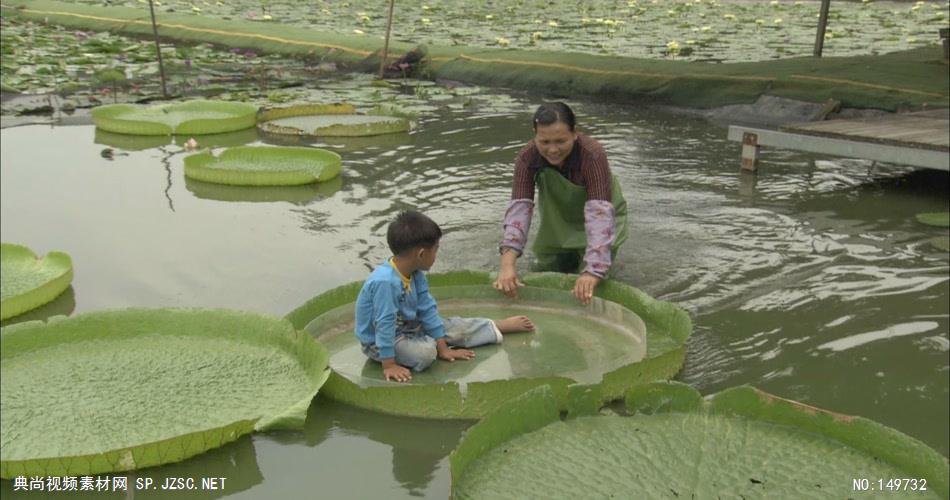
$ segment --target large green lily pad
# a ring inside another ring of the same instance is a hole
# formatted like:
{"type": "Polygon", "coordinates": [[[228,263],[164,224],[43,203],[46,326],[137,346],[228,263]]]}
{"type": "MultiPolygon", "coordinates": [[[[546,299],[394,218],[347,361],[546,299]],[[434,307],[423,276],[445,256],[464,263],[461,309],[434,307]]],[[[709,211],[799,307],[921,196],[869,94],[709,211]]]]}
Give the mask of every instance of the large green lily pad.
{"type": "Polygon", "coordinates": [[[226,149],[216,157],[209,152],[204,152],[186,157],[184,161],[186,177],[206,182],[231,185],[254,186],[292,186],[326,181],[339,175],[341,168],[341,159],[338,154],[324,149],[301,147],[267,147],[243,146],[226,149]]]}
{"type": "MultiPolygon", "coordinates": [[[[186,143],[194,137],[180,135],[176,136],[151,136],[120,134],[107,131],[97,128],[95,132],[94,143],[100,144],[127,151],[140,151],[174,144],[180,147],[185,147],[186,143]]],[[[212,134],[202,135],[195,139],[198,143],[198,147],[203,148],[236,147],[258,140],[258,134],[256,128],[249,128],[243,130],[218,134],[212,134]]]]}
{"type": "Polygon", "coordinates": [[[73,276],[72,262],[70,256],[61,252],[51,252],[42,258],[37,257],[28,247],[3,242],[0,246],[0,319],[10,318],[34,309],[52,301],[70,286],[73,276]]]}
{"type": "Polygon", "coordinates": [[[354,303],[362,283],[353,283],[321,294],[287,316],[298,328],[307,330],[329,348],[332,373],[323,394],[347,403],[385,413],[437,418],[479,418],[506,399],[536,386],[552,384],[562,404],[572,397],[567,386],[578,383],[597,384],[605,398],[618,397],[633,384],[670,377],[681,369],[691,325],[687,313],[672,304],[656,301],[637,289],[610,280],[598,288],[596,300],[589,307],[580,306],[569,292],[575,276],[547,273],[525,275],[518,301],[505,298],[492,288],[488,273],[455,272],[429,275],[430,286],[442,316],[481,316],[495,319],[524,314],[536,322],[537,332],[509,334],[501,345],[478,346],[476,360],[452,363],[437,362],[423,373],[414,373],[412,383],[406,384],[385,381],[379,364],[366,359],[353,333],[354,303]]]}
{"type": "Polygon", "coordinates": [[[921,213],[916,215],[916,219],[921,223],[932,226],[943,227],[950,227],[950,212],[935,212],[933,213],[921,213]]]}
{"type": "Polygon", "coordinates": [[[879,498],[947,498],[948,460],[916,439],[867,419],[836,414],[766,394],[748,386],[725,390],[705,402],[696,390],[679,383],[651,383],[632,388],[625,397],[628,414],[607,413],[560,420],[554,391],[546,387],[536,389],[508,402],[470,429],[451,457],[453,499],[534,498],[879,498]]]}
{"type": "Polygon", "coordinates": [[[355,109],[350,104],[315,104],[268,109],[260,112],[258,128],[265,133],[279,135],[302,136],[345,137],[371,136],[404,132],[409,131],[410,123],[405,117],[376,114],[364,115],[355,114],[355,109]]]}
{"type": "Polygon", "coordinates": [[[306,205],[315,200],[328,198],[341,189],[343,184],[342,176],[338,176],[325,182],[288,186],[240,186],[211,183],[185,178],[185,188],[198,198],[227,202],[287,202],[296,205],[306,205]]]}
{"type": "Polygon", "coordinates": [[[257,107],[249,104],[232,102],[198,100],[180,103],[145,106],[126,104],[119,104],[100,106],[92,111],[92,117],[96,127],[114,133],[137,135],[163,135],[182,134],[195,135],[216,134],[241,130],[254,127],[257,120],[257,107]]]}
{"type": "Polygon", "coordinates": [[[231,441],[254,430],[301,429],[311,400],[328,377],[326,350],[309,336],[298,333],[288,322],[258,314],[223,310],[151,309],[130,309],[52,318],[48,323],[28,322],[3,328],[0,336],[2,363],[0,382],[0,477],[7,479],[16,476],[74,476],[128,470],[179,461],[231,441]]]}

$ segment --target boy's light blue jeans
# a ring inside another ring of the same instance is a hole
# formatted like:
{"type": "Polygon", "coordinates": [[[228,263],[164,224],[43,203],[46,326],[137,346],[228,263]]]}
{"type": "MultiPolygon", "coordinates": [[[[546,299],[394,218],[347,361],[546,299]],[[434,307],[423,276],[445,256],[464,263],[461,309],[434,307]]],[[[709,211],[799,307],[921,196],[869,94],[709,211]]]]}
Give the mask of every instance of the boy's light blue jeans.
{"type": "MultiPolygon", "coordinates": [[[[396,363],[418,372],[422,371],[429,367],[437,358],[437,351],[436,340],[425,334],[418,322],[405,324],[401,330],[397,332],[394,346],[396,363]]],[[[486,318],[470,318],[452,317],[443,320],[447,344],[457,347],[470,348],[488,344],[501,343],[502,335],[493,321],[486,318]]],[[[365,355],[374,361],[381,362],[376,344],[362,345],[362,350],[365,355]]]]}

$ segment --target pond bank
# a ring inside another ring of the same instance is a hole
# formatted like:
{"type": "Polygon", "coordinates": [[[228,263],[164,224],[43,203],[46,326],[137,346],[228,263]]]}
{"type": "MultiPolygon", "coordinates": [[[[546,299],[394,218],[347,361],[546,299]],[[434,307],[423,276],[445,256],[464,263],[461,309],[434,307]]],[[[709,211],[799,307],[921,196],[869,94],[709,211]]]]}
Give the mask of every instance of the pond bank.
{"type": "MultiPolygon", "coordinates": [[[[882,55],[814,59],[809,57],[746,63],[714,64],[529,50],[476,48],[460,46],[429,46],[427,63],[417,76],[541,92],[556,96],[584,96],[611,102],[644,103],[708,110],[717,107],[752,104],[765,95],[812,103],[840,102],[841,107],[898,111],[950,105],[950,81],[940,47],[927,47],[882,55]]],[[[207,43],[300,57],[321,62],[334,62],[342,66],[374,68],[377,64],[381,40],[365,36],[321,32],[266,22],[223,20],[185,14],[161,13],[159,32],[163,38],[189,43],[207,43]]],[[[151,36],[147,10],[116,7],[104,8],[44,0],[23,0],[2,4],[2,15],[62,25],[70,28],[100,31],[106,30],[132,36],[151,36]]],[[[392,59],[415,48],[407,43],[391,43],[392,59]]],[[[768,112],[769,106],[756,106],[749,112],[768,112]]]]}

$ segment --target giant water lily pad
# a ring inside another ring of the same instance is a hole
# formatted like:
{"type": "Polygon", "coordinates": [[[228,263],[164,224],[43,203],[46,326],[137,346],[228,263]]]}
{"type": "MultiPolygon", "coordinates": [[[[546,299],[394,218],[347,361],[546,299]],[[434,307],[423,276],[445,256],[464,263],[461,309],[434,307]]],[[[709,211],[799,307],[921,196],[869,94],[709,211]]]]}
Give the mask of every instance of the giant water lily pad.
{"type": "Polygon", "coordinates": [[[257,107],[244,103],[198,100],[181,103],[144,106],[125,104],[119,104],[100,106],[92,111],[92,117],[96,127],[114,133],[137,135],[167,135],[178,134],[197,135],[226,133],[254,127],[257,120],[257,107]]]}
{"type": "Polygon", "coordinates": [[[323,182],[290,186],[240,186],[211,183],[185,178],[185,188],[198,198],[227,202],[286,202],[298,205],[306,205],[315,200],[328,198],[341,189],[343,184],[342,177],[338,176],[330,180],[323,182]]]}
{"type": "Polygon", "coordinates": [[[151,136],[120,134],[110,132],[97,128],[95,132],[94,143],[100,144],[127,151],[139,151],[157,148],[173,144],[183,148],[190,139],[195,139],[199,148],[237,147],[258,140],[258,134],[256,128],[250,128],[238,131],[218,134],[212,134],[202,135],[197,138],[185,135],[173,136],[151,136]]]}
{"type": "Polygon", "coordinates": [[[135,469],[178,461],[234,440],[254,430],[302,427],[310,402],[328,376],[326,350],[309,336],[298,333],[288,322],[258,314],[223,310],[133,309],[85,314],[69,318],[55,317],[47,323],[29,322],[2,328],[0,392],[0,451],[0,477],[84,475],[135,469]]]}
{"type": "Polygon", "coordinates": [[[333,104],[331,105],[304,105],[270,109],[260,112],[258,128],[268,134],[300,136],[347,137],[382,135],[409,131],[410,123],[405,117],[374,114],[370,115],[355,114],[355,109],[349,104],[333,104]]]}
{"type": "Polygon", "coordinates": [[[921,213],[916,215],[916,219],[921,223],[932,226],[943,227],[950,227],[950,212],[936,212],[934,213],[921,213]]]}
{"type": "Polygon", "coordinates": [[[28,247],[3,242],[0,246],[0,319],[10,318],[34,309],[52,301],[69,287],[73,276],[72,262],[70,256],[61,252],[51,252],[42,258],[37,257],[28,247]]]}
{"type": "Polygon", "coordinates": [[[365,358],[353,333],[354,303],[362,282],[353,283],[321,294],[287,316],[299,329],[305,329],[327,346],[333,372],[323,394],[341,401],[386,413],[438,418],[478,418],[507,399],[538,385],[552,384],[562,402],[569,398],[568,386],[579,382],[601,386],[604,394],[620,397],[631,384],[670,377],[681,369],[692,324],[685,312],[672,304],[656,301],[637,289],[610,280],[598,288],[596,299],[591,306],[580,306],[570,294],[574,276],[550,273],[528,274],[518,300],[507,299],[492,288],[488,273],[458,272],[429,275],[431,291],[438,301],[441,316],[480,316],[498,319],[523,314],[533,318],[537,332],[509,334],[501,345],[478,346],[476,360],[452,363],[438,362],[422,373],[415,373],[409,385],[385,381],[380,365],[365,358]]]}
{"type": "Polygon", "coordinates": [[[341,157],[333,152],[317,148],[295,147],[266,147],[244,146],[223,150],[217,158],[208,151],[186,157],[184,161],[184,172],[187,177],[201,181],[223,184],[249,186],[292,186],[326,181],[339,175],[341,168],[341,157]]]}
{"type": "Polygon", "coordinates": [[[451,457],[453,499],[538,498],[839,498],[910,496],[914,498],[947,498],[948,460],[928,446],[895,430],[863,418],[840,415],[776,397],[746,386],[723,391],[705,402],[695,390],[680,383],[652,383],[632,388],[625,397],[628,414],[584,415],[561,421],[555,394],[549,387],[538,388],[508,402],[470,429],[451,457]],[[893,490],[886,489],[895,478],[907,478],[893,490]],[[870,480],[863,491],[864,483],[854,483],[862,478],[870,480]]]}

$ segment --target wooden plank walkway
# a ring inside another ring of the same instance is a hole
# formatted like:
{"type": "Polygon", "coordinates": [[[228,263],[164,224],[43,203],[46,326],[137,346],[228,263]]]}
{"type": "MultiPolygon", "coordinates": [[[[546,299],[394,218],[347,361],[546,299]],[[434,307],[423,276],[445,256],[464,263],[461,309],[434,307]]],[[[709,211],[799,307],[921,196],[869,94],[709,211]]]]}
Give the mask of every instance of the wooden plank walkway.
{"type": "Polygon", "coordinates": [[[781,131],[842,139],[863,141],[907,147],[929,149],[939,151],[950,152],[950,109],[941,109],[893,116],[884,118],[868,119],[840,119],[791,125],[780,127],[781,131]]]}
{"type": "Polygon", "coordinates": [[[920,112],[873,118],[832,120],[783,126],[777,131],[730,125],[728,139],[743,142],[742,168],[755,171],[759,149],[763,145],[840,156],[873,160],[941,170],[950,171],[950,109],[939,109],[920,112]]]}

